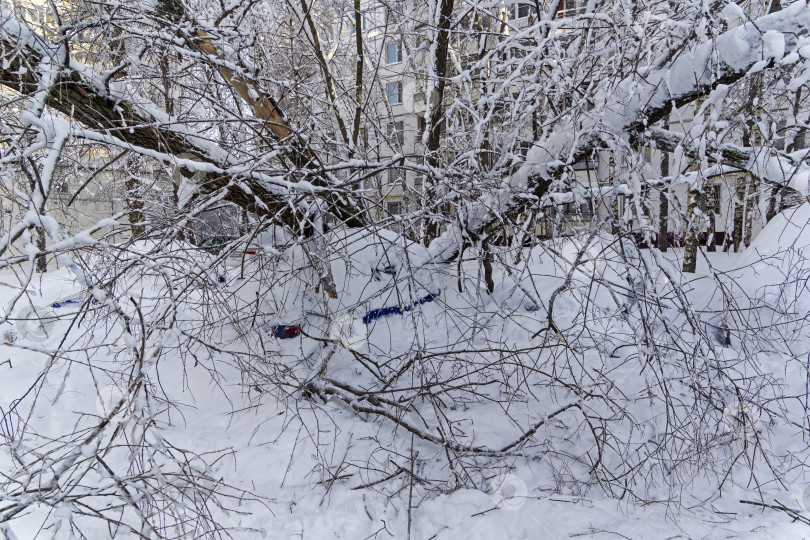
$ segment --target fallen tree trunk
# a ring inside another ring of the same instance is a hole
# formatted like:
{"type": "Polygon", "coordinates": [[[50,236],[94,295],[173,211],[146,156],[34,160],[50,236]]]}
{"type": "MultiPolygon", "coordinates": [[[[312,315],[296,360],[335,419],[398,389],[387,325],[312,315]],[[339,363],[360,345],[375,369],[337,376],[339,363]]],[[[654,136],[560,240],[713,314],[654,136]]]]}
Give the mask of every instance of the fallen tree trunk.
{"type": "MultiPolygon", "coordinates": [[[[5,12],[0,12],[3,22],[0,28],[0,84],[26,96],[32,96],[38,89],[40,74],[37,68],[41,65],[59,66],[55,81],[45,100],[45,105],[80,123],[99,137],[95,140],[110,142],[138,153],[166,161],[184,154],[194,157],[180,163],[195,169],[195,162],[200,162],[197,168],[206,172],[198,188],[203,193],[225,190],[224,199],[261,216],[268,216],[283,224],[293,225],[307,219],[306,211],[297,204],[312,196],[323,199],[327,212],[349,226],[365,225],[365,217],[348,192],[331,188],[319,167],[293,171],[300,180],[291,182],[279,177],[270,177],[253,173],[244,166],[232,163],[227,152],[194,132],[176,127],[169,116],[150,103],[136,103],[111,88],[111,75],[105,77],[73,59],[62,65],[58,62],[60,46],[33,32],[5,12]]],[[[257,104],[260,109],[268,105],[267,123],[273,126],[277,112],[260,98],[257,104]]],[[[276,125],[273,131],[278,135],[286,134],[288,127],[276,125]]],[[[314,160],[308,160],[307,165],[312,165],[314,160]]],[[[241,89],[244,81],[238,81],[241,89]]]]}

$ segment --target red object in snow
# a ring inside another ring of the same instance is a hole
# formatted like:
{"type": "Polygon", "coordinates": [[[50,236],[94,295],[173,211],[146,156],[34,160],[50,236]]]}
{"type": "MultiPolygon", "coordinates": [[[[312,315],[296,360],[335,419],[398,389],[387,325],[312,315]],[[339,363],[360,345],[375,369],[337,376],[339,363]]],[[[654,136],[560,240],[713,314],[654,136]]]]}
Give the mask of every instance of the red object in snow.
{"type": "Polygon", "coordinates": [[[298,337],[300,334],[300,328],[295,325],[278,325],[273,328],[273,335],[278,338],[283,339],[288,339],[298,337]]]}

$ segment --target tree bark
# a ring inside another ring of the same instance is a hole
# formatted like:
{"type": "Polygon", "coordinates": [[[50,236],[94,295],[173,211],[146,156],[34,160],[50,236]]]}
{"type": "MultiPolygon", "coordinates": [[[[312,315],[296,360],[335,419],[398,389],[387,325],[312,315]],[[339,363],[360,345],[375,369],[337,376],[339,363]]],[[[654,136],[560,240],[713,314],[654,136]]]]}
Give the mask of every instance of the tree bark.
{"type": "Polygon", "coordinates": [[[734,215],[732,243],[735,253],[738,253],[743,240],[743,233],[745,209],[745,204],[747,192],[748,178],[747,176],[739,176],[736,181],[736,185],[734,207],[734,215]]]}
{"type": "Polygon", "coordinates": [[[126,200],[130,225],[131,234],[133,238],[143,237],[146,232],[146,225],[143,212],[144,206],[140,191],[140,182],[132,175],[128,173],[127,179],[125,180],[126,200]]]}
{"type": "MultiPolygon", "coordinates": [[[[708,209],[708,216],[709,226],[707,244],[706,248],[707,252],[716,252],[716,215],[714,207],[708,209]]],[[[716,200],[713,204],[717,204],[716,200]]]]}
{"type": "Polygon", "coordinates": [[[700,228],[698,212],[701,193],[699,189],[689,189],[689,198],[687,208],[687,224],[685,240],[684,258],[682,270],[685,273],[695,273],[696,269],[698,247],[699,241],[698,237],[700,228]]]}
{"type": "MultiPolygon", "coordinates": [[[[230,164],[218,162],[207,150],[208,143],[190,133],[176,130],[150,114],[148,108],[134,105],[124,98],[106,91],[108,81],[98,74],[68,66],[61,70],[46,101],[46,105],[83,124],[91,130],[120,142],[122,146],[135,151],[150,151],[175,156],[185,153],[193,155],[195,160],[213,164],[222,169],[227,169],[230,164]]],[[[224,199],[242,207],[248,208],[260,215],[273,217],[279,222],[294,226],[302,218],[302,212],[289,203],[290,193],[285,187],[269,185],[247,175],[241,176],[246,189],[232,183],[233,177],[241,174],[208,173],[199,187],[202,193],[223,189],[227,190],[224,199]]],[[[38,90],[37,65],[45,54],[57,54],[43,36],[36,44],[2,32],[0,36],[0,84],[24,95],[31,95],[38,90]]],[[[261,113],[260,117],[266,121],[276,136],[294,138],[286,141],[291,147],[293,161],[300,166],[308,166],[302,172],[314,186],[328,188],[329,184],[317,171],[317,166],[307,149],[296,145],[294,134],[275,103],[262,93],[253,98],[248,80],[223,67],[220,72],[241,96],[243,92],[249,104],[261,113]]],[[[366,225],[366,215],[348,194],[325,190],[322,196],[330,213],[351,228],[366,225]]],[[[216,54],[216,49],[201,31],[199,50],[205,54],[216,54]]]]}
{"type": "MultiPolygon", "coordinates": [[[[658,247],[660,251],[665,252],[668,250],[668,240],[669,202],[669,189],[665,188],[660,191],[659,200],[659,220],[658,247]]],[[[665,178],[669,176],[669,153],[663,150],[661,161],[661,177],[665,178]]],[[[666,121],[662,127],[667,130],[670,124],[666,121]]]]}
{"type": "Polygon", "coordinates": [[[484,275],[488,293],[493,294],[495,285],[493,277],[493,263],[494,259],[487,240],[482,243],[483,260],[482,260],[484,271],[484,275]]]}
{"type": "Polygon", "coordinates": [[[663,252],[668,251],[668,225],[669,215],[668,202],[669,190],[666,188],[661,191],[659,197],[659,221],[658,244],[658,249],[663,252]]]}
{"type": "MultiPolygon", "coordinates": [[[[46,249],[46,237],[44,228],[40,227],[35,227],[36,241],[36,245],[40,252],[44,252],[46,249]]],[[[45,254],[40,254],[36,256],[35,263],[35,268],[37,273],[43,273],[47,272],[47,260],[45,254]]]]}
{"type": "Polygon", "coordinates": [[[761,183],[758,177],[752,176],[749,183],[749,195],[745,207],[743,235],[743,248],[750,246],[753,230],[753,226],[756,219],[755,211],[757,213],[759,206],[759,190],[761,183]]]}
{"type": "MultiPolygon", "coordinates": [[[[36,255],[34,261],[34,270],[38,273],[43,273],[47,272],[47,260],[44,252],[47,246],[45,229],[41,226],[33,226],[34,243],[40,254],[36,255]]],[[[31,165],[32,169],[32,173],[27,175],[29,179],[29,185],[32,194],[38,190],[40,194],[44,199],[44,194],[40,188],[41,184],[38,173],[35,165],[32,161],[31,165]]]]}
{"type": "MultiPolygon", "coordinates": [[[[798,88],[795,93],[795,97],[793,103],[793,117],[794,123],[800,126],[786,147],[786,152],[788,154],[800,149],[798,142],[807,140],[808,131],[805,125],[810,122],[810,118],[805,117],[804,119],[798,118],[801,113],[802,97],[802,88],[798,88]]],[[[765,223],[769,222],[782,210],[782,199],[784,192],[782,185],[772,185],[769,191],[768,200],[768,206],[765,217],[765,223]]]]}
{"type": "MultiPolygon", "coordinates": [[[[750,227],[751,205],[748,196],[755,190],[755,180],[746,176],[743,182],[738,183],[737,190],[737,206],[735,206],[734,223],[734,236],[733,240],[735,252],[739,252],[741,247],[746,247],[750,239],[751,234],[750,227]]],[[[762,77],[759,73],[749,84],[746,108],[754,113],[747,121],[742,136],[742,144],[746,147],[751,147],[754,140],[757,128],[757,114],[758,108],[755,104],[759,96],[762,77]]]]}
{"type": "MultiPolygon", "coordinates": [[[[439,154],[441,139],[441,129],[444,118],[444,95],[447,73],[447,62],[452,14],[454,7],[454,0],[436,0],[440,2],[436,51],[433,61],[436,80],[433,90],[428,99],[427,122],[429,129],[426,147],[426,157],[429,165],[436,170],[440,164],[439,154]]],[[[436,202],[439,198],[437,179],[428,176],[425,182],[425,205],[430,205],[436,202]]],[[[440,236],[440,223],[435,219],[428,219],[425,225],[425,244],[440,236]]]]}
{"type": "Polygon", "coordinates": [[[770,192],[768,209],[766,215],[765,219],[766,223],[771,221],[781,210],[781,206],[782,192],[781,186],[773,186],[770,192]]]}

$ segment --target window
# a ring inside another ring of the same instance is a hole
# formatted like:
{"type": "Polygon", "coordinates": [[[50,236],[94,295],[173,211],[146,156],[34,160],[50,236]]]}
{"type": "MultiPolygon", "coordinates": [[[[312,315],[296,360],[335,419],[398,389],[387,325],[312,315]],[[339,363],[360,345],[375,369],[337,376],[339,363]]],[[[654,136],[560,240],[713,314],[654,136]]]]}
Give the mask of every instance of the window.
{"type": "MultiPolygon", "coordinates": [[[[414,183],[416,187],[421,187],[424,182],[426,175],[420,171],[415,174],[414,183]]],[[[416,159],[416,163],[419,165],[424,166],[425,162],[424,156],[418,156],[416,159]]]]}
{"type": "Polygon", "coordinates": [[[712,199],[711,203],[713,212],[717,215],[721,215],[721,206],[722,202],[721,193],[721,184],[713,184],[711,193],[712,199]]]}
{"type": "MultiPolygon", "coordinates": [[[[422,140],[421,139],[424,133],[427,129],[427,120],[424,116],[420,116],[417,120],[417,127],[418,139],[422,140]]],[[[439,134],[442,138],[446,136],[446,122],[445,118],[441,118],[439,122],[439,134]]]]}
{"type": "Polygon", "coordinates": [[[562,103],[562,108],[567,109],[569,109],[573,107],[573,96],[569,93],[568,93],[563,96],[562,103]]]}
{"type": "Polygon", "coordinates": [[[398,201],[387,202],[387,210],[389,214],[393,215],[397,215],[402,213],[402,202],[398,201]]]}
{"type": "Polygon", "coordinates": [[[585,157],[575,162],[572,166],[573,170],[578,171],[588,170],[592,170],[596,168],[593,159],[589,157],[585,157]]]}
{"type": "Polygon", "coordinates": [[[572,193],[573,200],[566,203],[562,203],[560,210],[565,214],[574,215],[584,214],[588,215],[593,213],[592,199],[589,197],[583,198],[577,198],[577,196],[572,193]]]}
{"type": "Polygon", "coordinates": [[[557,18],[562,18],[573,17],[585,12],[584,11],[584,6],[578,5],[581,2],[577,0],[562,0],[559,4],[559,8],[557,14],[557,18]]]}
{"type": "Polygon", "coordinates": [[[531,14],[536,16],[537,12],[536,6],[529,4],[523,3],[518,5],[518,18],[522,18],[527,17],[531,14]]]}
{"type": "Polygon", "coordinates": [[[721,184],[713,184],[708,186],[707,185],[705,192],[700,192],[698,200],[698,208],[704,213],[712,213],[716,215],[721,215],[721,205],[722,201],[721,196],[721,184]]]}
{"type": "Polygon", "coordinates": [[[389,125],[389,142],[391,146],[402,146],[404,143],[404,125],[403,121],[396,121],[389,125]]]}
{"type": "Polygon", "coordinates": [[[785,132],[786,120],[780,120],[776,125],[774,134],[773,139],[773,146],[775,150],[785,151],[785,132]]]}
{"type": "Polygon", "coordinates": [[[396,168],[388,169],[388,183],[391,185],[395,185],[400,182],[402,177],[402,173],[400,169],[396,168]]]}
{"type": "Polygon", "coordinates": [[[394,64],[402,62],[402,43],[398,41],[396,42],[391,42],[386,45],[386,60],[387,64],[394,64]]]}
{"type": "Polygon", "coordinates": [[[402,82],[396,82],[387,84],[387,95],[388,103],[391,105],[401,104],[403,101],[403,86],[402,82]]]}
{"type": "Polygon", "coordinates": [[[796,135],[794,141],[794,146],[793,150],[800,150],[808,148],[807,141],[808,143],[807,130],[801,127],[796,135]]]}
{"type": "Polygon", "coordinates": [[[460,59],[461,69],[463,71],[472,71],[476,65],[477,61],[477,56],[474,54],[463,55],[460,59]]]}
{"type": "Polygon", "coordinates": [[[529,51],[525,48],[513,47],[509,49],[510,58],[518,59],[527,57],[529,51]]]}
{"type": "Polygon", "coordinates": [[[504,122],[507,111],[504,101],[499,101],[494,102],[491,112],[493,120],[499,122],[504,122]]]}
{"type": "Polygon", "coordinates": [[[174,207],[174,196],[171,194],[160,194],[160,202],[165,211],[174,207]]]}
{"type": "MultiPolygon", "coordinates": [[[[356,15],[352,14],[348,16],[349,20],[349,26],[351,30],[351,35],[356,35],[355,16],[356,15]]],[[[362,27],[361,31],[364,32],[367,30],[368,22],[366,14],[362,12],[361,17],[361,27],[362,27]]]]}
{"type": "Polygon", "coordinates": [[[521,157],[526,158],[530,149],[533,145],[533,141],[520,140],[517,144],[517,152],[521,157]]]}
{"type": "Polygon", "coordinates": [[[698,195],[698,207],[700,211],[704,214],[708,213],[709,209],[711,205],[710,197],[711,199],[711,193],[700,192],[698,195]]]}

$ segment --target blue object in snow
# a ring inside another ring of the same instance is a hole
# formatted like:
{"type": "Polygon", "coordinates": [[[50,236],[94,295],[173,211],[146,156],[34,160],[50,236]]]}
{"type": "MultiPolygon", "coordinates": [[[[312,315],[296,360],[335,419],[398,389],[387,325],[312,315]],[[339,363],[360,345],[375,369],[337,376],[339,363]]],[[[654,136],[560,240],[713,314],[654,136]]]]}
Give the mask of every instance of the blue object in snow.
{"type": "Polygon", "coordinates": [[[272,327],[272,333],[274,337],[281,339],[288,339],[298,337],[300,333],[300,328],[296,325],[276,325],[272,327]]]}
{"type": "Polygon", "coordinates": [[[208,279],[204,282],[206,287],[213,288],[217,288],[217,287],[226,285],[226,277],[223,275],[218,275],[215,280],[208,279]]]}
{"type": "Polygon", "coordinates": [[[59,308],[72,304],[78,304],[77,300],[73,299],[64,299],[66,300],[61,300],[56,302],[51,305],[51,307],[55,308],[59,308]]]}
{"type": "Polygon", "coordinates": [[[431,302],[438,297],[440,293],[432,294],[432,293],[410,304],[405,306],[393,306],[376,309],[370,311],[363,317],[362,322],[367,325],[379,318],[391,315],[405,313],[420,305],[431,302]]]}
{"type": "Polygon", "coordinates": [[[51,307],[56,309],[68,306],[69,305],[79,304],[84,302],[88,294],[89,293],[85,291],[83,291],[78,293],[58,300],[51,305],[51,307]]]}

